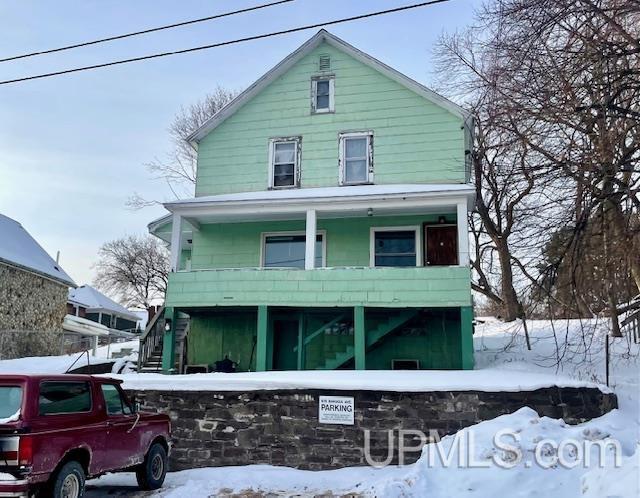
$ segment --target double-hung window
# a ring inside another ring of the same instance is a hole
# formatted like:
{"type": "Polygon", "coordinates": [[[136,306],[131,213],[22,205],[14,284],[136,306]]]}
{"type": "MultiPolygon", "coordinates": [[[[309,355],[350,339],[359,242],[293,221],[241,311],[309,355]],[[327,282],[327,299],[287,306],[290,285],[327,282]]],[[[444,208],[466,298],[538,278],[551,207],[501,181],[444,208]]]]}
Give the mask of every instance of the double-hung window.
{"type": "Polygon", "coordinates": [[[375,227],[371,229],[371,250],[370,265],[373,267],[412,267],[419,266],[421,262],[420,255],[420,246],[419,227],[375,227]]]}
{"type": "Polygon", "coordinates": [[[291,137],[287,138],[275,138],[270,140],[269,155],[269,188],[290,188],[299,186],[301,149],[301,137],[291,137]]]}
{"type": "Polygon", "coordinates": [[[340,185],[346,185],[367,184],[373,182],[373,132],[369,132],[343,133],[339,135],[339,161],[340,185]]]}
{"type": "Polygon", "coordinates": [[[321,76],[312,78],[311,83],[311,112],[317,114],[334,112],[334,82],[335,80],[333,76],[321,76]]]}

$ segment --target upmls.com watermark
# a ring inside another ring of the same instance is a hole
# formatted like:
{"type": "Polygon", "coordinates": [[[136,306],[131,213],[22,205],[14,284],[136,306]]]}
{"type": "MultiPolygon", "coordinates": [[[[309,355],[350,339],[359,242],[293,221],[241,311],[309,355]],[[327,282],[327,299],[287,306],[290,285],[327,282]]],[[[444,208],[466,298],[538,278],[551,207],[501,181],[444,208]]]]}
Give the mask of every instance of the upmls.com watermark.
{"type": "Polygon", "coordinates": [[[374,458],[372,454],[372,438],[370,430],[364,430],[364,455],[367,463],[374,467],[384,467],[393,463],[397,439],[397,463],[404,466],[407,453],[422,452],[421,459],[429,467],[489,468],[493,466],[506,469],[514,468],[521,463],[527,468],[537,465],[545,469],[559,466],[570,469],[581,465],[585,468],[591,468],[595,452],[598,467],[603,468],[609,465],[612,457],[616,468],[622,466],[622,448],[620,442],[612,438],[597,440],[581,440],[568,438],[557,441],[553,439],[541,439],[535,442],[533,451],[521,448],[521,435],[516,430],[502,429],[493,436],[493,448],[485,449],[478,456],[476,439],[473,429],[460,431],[448,437],[452,444],[442,444],[438,430],[430,430],[428,435],[419,430],[402,429],[387,431],[387,456],[382,460],[374,458]],[[407,440],[416,441],[420,444],[407,445],[407,440]]]}

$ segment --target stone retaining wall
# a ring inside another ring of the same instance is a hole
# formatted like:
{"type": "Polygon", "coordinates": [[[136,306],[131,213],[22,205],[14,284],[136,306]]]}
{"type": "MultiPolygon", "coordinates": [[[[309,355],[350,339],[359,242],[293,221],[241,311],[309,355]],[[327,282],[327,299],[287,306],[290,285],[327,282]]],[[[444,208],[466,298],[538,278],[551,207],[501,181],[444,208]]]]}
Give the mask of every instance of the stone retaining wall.
{"type": "MultiPolygon", "coordinates": [[[[615,394],[606,394],[595,388],[562,388],[554,387],[525,392],[423,392],[415,393],[360,391],[306,390],[231,392],[161,391],[129,391],[130,395],[140,402],[142,409],[166,413],[172,418],[174,443],[170,463],[174,470],[210,466],[261,464],[283,465],[305,469],[320,470],[367,464],[364,455],[364,430],[371,430],[371,455],[378,461],[384,461],[388,453],[387,430],[410,429],[426,432],[437,430],[442,437],[479,422],[529,406],[542,415],[563,419],[571,425],[600,416],[618,406],[615,394]],[[327,425],[318,423],[318,395],[353,396],[355,403],[355,425],[327,425]]],[[[419,456],[419,452],[406,454],[405,463],[413,463],[419,456]]],[[[395,450],[393,463],[398,463],[395,450]]],[[[416,445],[407,439],[407,446],[416,445]]]]}

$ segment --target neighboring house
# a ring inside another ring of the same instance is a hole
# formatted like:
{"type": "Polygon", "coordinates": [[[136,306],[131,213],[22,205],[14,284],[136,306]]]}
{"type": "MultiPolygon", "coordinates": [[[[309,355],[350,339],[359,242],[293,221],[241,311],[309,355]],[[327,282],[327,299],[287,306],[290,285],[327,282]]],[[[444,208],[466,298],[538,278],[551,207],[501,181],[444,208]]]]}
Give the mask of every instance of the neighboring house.
{"type": "Polygon", "coordinates": [[[76,285],[69,275],[46,252],[18,222],[0,214],[0,356],[4,358],[26,354],[51,354],[51,334],[61,332],[66,310],[68,288],[76,285]]]}
{"type": "Polygon", "coordinates": [[[67,305],[67,313],[72,315],[90,320],[101,324],[111,329],[131,331],[135,332],[137,328],[137,323],[140,318],[137,314],[129,310],[111,299],[89,285],[84,285],[74,289],[69,289],[67,305]]]}
{"type": "Polygon", "coordinates": [[[171,214],[149,224],[149,231],[170,244],[172,265],[166,298],[166,321],[162,357],[165,372],[196,364],[208,369],[227,357],[241,370],[364,369],[472,369],[472,320],[467,215],[475,196],[469,181],[472,118],[458,106],[327,32],[322,30],[263,76],[189,137],[199,154],[195,198],[164,204],[171,214]],[[186,344],[184,338],[186,317],[189,323],[186,344]]]}

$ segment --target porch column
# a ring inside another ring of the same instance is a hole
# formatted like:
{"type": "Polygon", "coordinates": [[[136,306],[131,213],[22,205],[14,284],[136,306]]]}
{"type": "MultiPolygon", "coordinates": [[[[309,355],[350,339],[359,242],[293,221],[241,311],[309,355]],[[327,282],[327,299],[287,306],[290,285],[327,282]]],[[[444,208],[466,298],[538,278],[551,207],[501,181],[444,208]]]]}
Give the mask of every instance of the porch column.
{"type": "Polygon", "coordinates": [[[267,371],[268,367],[268,360],[267,362],[269,348],[268,345],[268,310],[267,306],[262,305],[258,306],[257,325],[256,363],[256,371],[267,371]]]}
{"type": "Polygon", "coordinates": [[[474,365],[473,336],[473,310],[472,306],[460,307],[460,326],[461,338],[460,342],[461,364],[461,368],[465,370],[473,369],[474,365]]]}
{"type": "Polygon", "coordinates": [[[174,373],[175,367],[175,339],[176,335],[175,331],[176,327],[176,320],[177,314],[174,308],[170,307],[166,307],[164,317],[165,320],[170,320],[171,325],[169,330],[163,330],[162,363],[162,367],[163,373],[174,373]]]}
{"type": "Polygon", "coordinates": [[[458,262],[459,266],[469,266],[469,243],[467,209],[466,199],[457,203],[457,218],[458,248],[458,262]]]}
{"type": "Polygon", "coordinates": [[[182,216],[174,212],[172,215],[172,230],[171,239],[170,256],[171,272],[177,272],[180,268],[181,244],[182,226],[182,216]]]}
{"type": "Polygon", "coordinates": [[[364,306],[354,306],[354,344],[355,370],[366,370],[366,347],[365,324],[364,306]]]}
{"type": "Polygon", "coordinates": [[[313,269],[315,266],[316,230],[317,223],[316,216],[316,211],[312,209],[306,211],[306,227],[305,250],[305,270],[313,269]]]}

